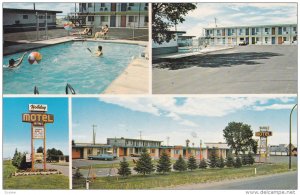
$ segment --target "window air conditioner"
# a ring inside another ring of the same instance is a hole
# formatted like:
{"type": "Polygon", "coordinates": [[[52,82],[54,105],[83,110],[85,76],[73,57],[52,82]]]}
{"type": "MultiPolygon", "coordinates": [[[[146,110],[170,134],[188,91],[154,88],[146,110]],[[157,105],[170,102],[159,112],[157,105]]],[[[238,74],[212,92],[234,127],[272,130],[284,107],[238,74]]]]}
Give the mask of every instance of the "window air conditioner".
{"type": "Polygon", "coordinates": [[[108,8],[106,7],[105,6],[104,11],[108,11],[108,8]]]}
{"type": "Polygon", "coordinates": [[[103,8],[101,6],[100,11],[103,11],[103,8]]]}

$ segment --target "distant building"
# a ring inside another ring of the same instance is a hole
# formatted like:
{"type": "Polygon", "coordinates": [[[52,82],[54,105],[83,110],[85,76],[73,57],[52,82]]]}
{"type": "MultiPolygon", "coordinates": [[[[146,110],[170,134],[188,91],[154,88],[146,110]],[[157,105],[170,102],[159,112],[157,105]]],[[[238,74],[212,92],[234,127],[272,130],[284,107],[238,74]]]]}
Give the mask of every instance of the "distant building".
{"type": "Polygon", "coordinates": [[[208,45],[237,45],[241,44],[258,45],[286,45],[297,44],[297,24],[278,24],[274,25],[263,25],[243,26],[219,27],[205,28],[205,36],[208,41],[208,45]]]}
{"type": "Polygon", "coordinates": [[[216,150],[217,155],[220,157],[226,158],[230,150],[227,144],[223,143],[205,143],[205,147],[201,147],[201,152],[200,147],[178,146],[161,146],[162,141],[148,140],[137,139],[123,138],[107,138],[107,144],[100,144],[78,143],[74,143],[72,147],[72,159],[87,159],[89,156],[103,154],[113,154],[119,157],[137,155],[141,153],[144,147],[149,153],[151,157],[159,158],[159,157],[164,151],[172,158],[178,158],[180,154],[185,158],[192,156],[194,156],[198,159],[203,158],[208,159],[213,149],[216,150]]]}
{"type": "Polygon", "coordinates": [[[287,144],[281,144],[277,145],[272,145],[269,147],[269,151],[270,155],[276,155],[274,156],[279,155],[288,155],[288,153],[289,149],[287,144]]]}
{"type": "Polygon", "coordinates": [[[158,55],[165,54],[174,53],[178,52],[179,43],[180,41],[179,36],[184,36],[182,35],[186,33],[185,31],[170,31],[168,32],[174,35],[174,38],[172,39],[168,42],[165,41],[160,44],[156,43],[153,40],[152,43],[152,54],[154,55],[158,55]]]}
{"type": "Polygon", "coordinates": [[[96,28],[107,25],[110,27],[118,27],[141,28],[148,28],[149,21],[148,14],[148,3],[79,3],[79,12],[76,13],[81,21],[80,21],[83,25],[90,26],[95,26],[96,28]]]}
{"type": "Polygon", "coordinates": [[[3,8],[3,28],[4,32],[10,32],[27,31],[36,30],[36,26],[38,22],[40,27],[44,27],[46,25],[46,21],[49,29],[54,28],[56,28],[56,14],[58,13],[62,13],[62,11],[42,10],[25,9],[3,8]]]}

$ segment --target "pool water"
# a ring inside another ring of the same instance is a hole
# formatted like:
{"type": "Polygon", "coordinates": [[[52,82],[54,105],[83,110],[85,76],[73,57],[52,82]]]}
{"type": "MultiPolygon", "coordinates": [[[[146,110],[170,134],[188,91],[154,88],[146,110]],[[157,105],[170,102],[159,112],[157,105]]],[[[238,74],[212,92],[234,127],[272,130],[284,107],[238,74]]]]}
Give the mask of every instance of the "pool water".
{"type": "Polygon", "coordinates": [[[27,58],[30,52],[26,54],[20,67],[13,69],[7,68],[8,62],[11,58],[16,59],[22,56],[23,53],[19,53],[12,55],[4,56],[3,61],[3,89],[4,94],[34,94],[34,87],[37,86],[40,94],[65,94],[65,88],[68,82],[73,87],[77,94],[98,94],[104,91],[114,79],[118,77],[132,60],[139,57],[144,48],[143,46],[127,44],[109,43],[81,41],[76,41],[74,42],[69,42],[33,50],[42,53],[42,59],[40,63],[31,65],[27,60],[27,58]],[[103,55],[99,57],[92,56],[88,48],[94,53],[99,45],[102,46],[103,55]]]}

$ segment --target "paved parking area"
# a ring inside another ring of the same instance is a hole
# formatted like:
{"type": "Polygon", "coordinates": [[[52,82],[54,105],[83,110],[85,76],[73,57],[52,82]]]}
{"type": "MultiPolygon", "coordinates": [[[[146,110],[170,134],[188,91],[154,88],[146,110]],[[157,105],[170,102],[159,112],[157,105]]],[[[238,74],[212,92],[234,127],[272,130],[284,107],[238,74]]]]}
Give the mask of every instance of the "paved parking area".
{"type": "Polygon", "coordinates": [[[200,55],[187,57],[179,59],[162,59],[153,61],[153,93],[156,94],[275,94],[292,94],[297,93],[297,45],[276,45],[274,46],[242,46],[231,49],[200,55]]]}

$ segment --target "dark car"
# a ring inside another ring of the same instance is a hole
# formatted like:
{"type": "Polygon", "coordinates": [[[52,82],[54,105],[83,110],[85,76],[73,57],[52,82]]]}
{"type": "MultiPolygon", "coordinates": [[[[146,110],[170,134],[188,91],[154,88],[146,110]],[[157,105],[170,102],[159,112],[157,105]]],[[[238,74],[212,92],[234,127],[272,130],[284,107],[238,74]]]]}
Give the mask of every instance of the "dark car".
{"type": "Polygon", "coordinates": [[[88,156],[88,159],[91,160],[111,160],[112,161],[115,157],[113,155],[107,154],[100,154],[96,156],[88,156]]]}

